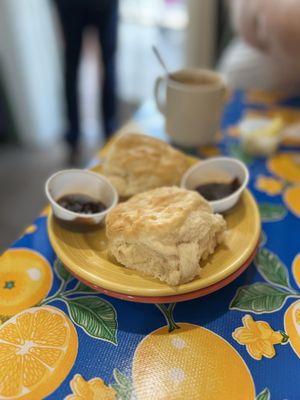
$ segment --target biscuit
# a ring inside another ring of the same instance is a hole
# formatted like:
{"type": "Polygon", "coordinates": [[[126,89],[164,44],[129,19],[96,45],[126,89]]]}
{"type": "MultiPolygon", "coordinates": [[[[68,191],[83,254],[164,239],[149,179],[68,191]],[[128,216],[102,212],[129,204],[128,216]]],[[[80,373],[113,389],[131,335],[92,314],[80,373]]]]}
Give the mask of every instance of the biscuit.
{"type": "Polygon", "coordinates": [[[201,270],[200,262],[214,252],[216,246],[223,241],[226,223],[222,216],[218,214],[213,214],[211,207],[207,201],[196,192],[176,187],[162,187],[133,196],[130,200],[121,203],[110,212],[106,219],[106,232],[109,243],[109,253],[115,257],[122,265],[163,281],[171,285],[177,285],[191,281],[194,277],[199,275],[201,270]]]}
{"type": "Polygon", "coordinates": [[[168,186],[179,185],[182,176],[189,167],[189,161],[185,155],[162,141],[142,134],[129,133],[120,136],[112,146],[109,151],[103,165],[103,174],[108,177],[111,182],[116,188],[121,198],[127,198],[135,194],[159,187],[164,186],[168,186]]]}

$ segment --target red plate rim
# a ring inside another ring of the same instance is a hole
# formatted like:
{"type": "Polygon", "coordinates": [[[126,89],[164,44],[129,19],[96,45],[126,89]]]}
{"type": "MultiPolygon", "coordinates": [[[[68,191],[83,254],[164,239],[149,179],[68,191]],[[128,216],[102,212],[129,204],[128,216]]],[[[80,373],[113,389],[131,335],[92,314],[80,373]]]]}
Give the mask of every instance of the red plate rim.
{"type": "MultiPolygon", "coordinates": [[[[190,300],[210,294],[228,285],[237,278],[246,270],[253,260],[256,254],[258,247],[258,243],[253,252],[244,264],[232,274],[216,283],[205,288],[194,291],[187,293],[175,295],[167,296],[157,296],[159,297],[151,296],[134,296],[113,291],[102,288],[87,281],[78,276],[74,272],[69,269],[70,273],[87,286],[90,287],[98,292],[106,295],[111,297],[127,301],[143,303],[149,303],[153,304],[158,303],[168,303],[181,302],[190,300]]],[[[65,266],[67,269],[69,268],[65,266]]]]}

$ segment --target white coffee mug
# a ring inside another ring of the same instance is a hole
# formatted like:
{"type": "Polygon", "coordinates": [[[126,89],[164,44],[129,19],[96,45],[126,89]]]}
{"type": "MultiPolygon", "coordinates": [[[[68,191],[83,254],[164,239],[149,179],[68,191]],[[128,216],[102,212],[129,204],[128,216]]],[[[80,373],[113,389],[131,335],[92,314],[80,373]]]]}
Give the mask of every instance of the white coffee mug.
{"type": "Polygon", "coordinates": [[[216,136],[220,128],[220,122],[224,105],[226,90],[226,85],[221,75],[213,71],[201,69],[184,69],[174,72],[166,76],[157,78],[155,85],[155,98],[158,109],[165,117],[165,124],[166,132],[176,144],[187,147],[210,144],[216,142],[216,136]],[[166,102],[161,101],[160,96],[163,83],[166,88],[166,102]]]}

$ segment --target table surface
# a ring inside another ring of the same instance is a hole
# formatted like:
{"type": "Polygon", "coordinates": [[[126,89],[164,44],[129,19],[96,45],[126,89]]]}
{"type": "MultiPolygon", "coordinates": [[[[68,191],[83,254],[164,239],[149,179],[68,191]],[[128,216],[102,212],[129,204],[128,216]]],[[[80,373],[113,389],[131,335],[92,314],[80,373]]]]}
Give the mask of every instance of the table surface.
{"type": "MultiPolygon", "coordinates": [[[[270,159],[254,158],[244,154],[239,145],[239,130],[236,124],[247,115],[280,115],[288,123],[300,122],[300,98],[287,99],[279,94],[240,91],[232,94],[224,113],[219,145],[207,146],[192,150],[202,158],[224,153],[239,158],[248,164],[251,177],[249,186],[260,207],[263,228],[259,250],[254,263],[235,281],[214,294],[191,301],[166,306],[125,302],[98,294],[72,278],[56,258],[48,239],[46,226],[47,208],[0,259],[0,378],[0,396],[6,393],[9,398],[15,398],[13,392],[23,387],[23,399],[136,399],[226,399],[295,400],[300,398],[300,207],[300,152],[295,143],[288,142],[270,159]],[[35,346],[39,346],[37,355],[32,355],[35,346]],[[63,339],[59,343],[57,332],[61,332],[63,339]],[[38,342],[38,332],[44,338],[38,342]],[[17,365],[23,362],[23,369],[17,365]],[[30,398],[31,391],[36,394],[30,398]]],[[[136,113],[135,120],[144,131],[156,137],[166,139],[163,130],[163,119],[156,111],[152,102],[148,102],[136,113]]]]}

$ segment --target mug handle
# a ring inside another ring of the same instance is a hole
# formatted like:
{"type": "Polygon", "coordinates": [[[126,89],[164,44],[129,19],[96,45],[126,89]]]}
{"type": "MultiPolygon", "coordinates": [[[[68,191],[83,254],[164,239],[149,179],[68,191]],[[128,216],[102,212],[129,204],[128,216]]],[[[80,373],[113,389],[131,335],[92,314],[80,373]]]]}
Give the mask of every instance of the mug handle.
{"type": "Polygon", "coordinates": [[[227,102],[230,97],[230,91],[228,85],[226,81],[224,81],[222,86],[223,92],[222,101],[223,99],[223,104],[227,103],[227,102]]]}
{"type": "Polygon", "coordinates": [[[158,77],[156,80],[154,90],[154,94],[156,105],[159,111],[164,115],[165,115],[166,109],[165,110],[165,105],[161,100],[159,95],[161,86],[162,83],[165,82],[165,78],[163,77],[158,77]]]}

